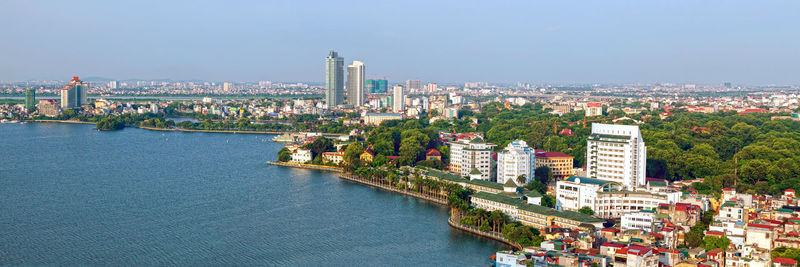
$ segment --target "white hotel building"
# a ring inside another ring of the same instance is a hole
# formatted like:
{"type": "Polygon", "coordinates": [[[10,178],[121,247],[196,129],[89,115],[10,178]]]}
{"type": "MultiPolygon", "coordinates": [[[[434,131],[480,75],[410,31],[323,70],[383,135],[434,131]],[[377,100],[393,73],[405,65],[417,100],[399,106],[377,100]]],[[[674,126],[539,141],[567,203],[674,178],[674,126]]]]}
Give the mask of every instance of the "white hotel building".
{"type": "Polygon", "coordinates": [[[646,183],[645,173],[646,159],[646,148],[640,132],[638,126],[604,124],[594,123],[592,126],[592,132],[587,141],[587,171],[588,177],[601,180],[619,183],[629,190],[633,190],[638,187],[643,187],[646,183]]]}
{"type": "Polygon", "coordinates": [[[480,180],[493,181],[492,150],[495,145],[490,143],[486,143],[483,139],[477,137],[471,140],[461,139],[454,142],[449,142],[450,148],[450,171],[463,177],[471,177],[470,173],[474,169],[480,172],[480,180]]]}
{"type": "Polygon", "coordinates": [[[573,176],[561,181],[556,182],[556,210],[571,210],[576,211],[583,207],[587,207],[595,209],[595,199],[597,199],[598,192],[605,191],[612,191],[618,189],[618,184],[610,182],[583,177],[573,176]]]}
{"type": "Polygon", "coordinates": [[[523,186],[525,184],[519,184],[516,178],[521,175],[525,175],[526,179],[525,183],[533,179],[535,166],[535,153],[533,149],[529,147],[525,141],[517,140],[508,144],[503,151],[498,152],[497,165],[497,182],[504,184],[509,180],[511,180],[519,186],[523,186]]]}

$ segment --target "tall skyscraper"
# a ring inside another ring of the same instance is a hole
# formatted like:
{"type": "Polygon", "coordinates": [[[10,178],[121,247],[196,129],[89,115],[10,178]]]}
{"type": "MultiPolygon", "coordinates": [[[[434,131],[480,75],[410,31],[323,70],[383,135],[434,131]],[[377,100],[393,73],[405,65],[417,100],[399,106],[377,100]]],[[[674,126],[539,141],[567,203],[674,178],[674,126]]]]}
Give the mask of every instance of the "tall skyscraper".
{"type": "Polygon", "coordinates": [[[344,81],[343,58],[339,57],[335,51],[331,50],[326,60],[326,94],[325,99],[329,109],[332,109],[342,104],[344,99],[344,81]]]}
{"type": "Polygon", "coordinates": [[[626,188],[631,190],[637,187],[645,186],[646,182],[645,174],[646,158],[646,148],[638,126],[604,124],[594,123],[592,126],[592,131],[587,140],[587,173],[590,178],[619,183],[626,188]]]}
{"type": "Polygon", "coordinates": [[[224,82],[223,85],[223,90],[227,92],[228,90],[229,92],[231,88],[231,84],[228,82],[224,82]]]}
{"type": "Polygon", "coordinates": [[[357,61],[353,61],[353,63],[348,66],[347,93],[347,103],[354,106],[360,106],[364,104],[365,75],[365,67],[363,62],[357,61]]]}
{"type": "Polygon", "coordinates": [[[29,112],[34,108],[36,103],[35,96],[35,89],[27,88],[26,87],[25,94],[25,107],[28,112],[29,112]]]}
{"type": "Polygon", "coordinates": [[[404,97],[403,86],[401,85],[395,85],[393,89],[393,103],[392,107],[394,112],[402,112],[404,109],[404,97]]]}
{"type": "Polygon", "coordinates": [[[89,84],[80,80],[76,75],[68,84],[61,88],[61,105],[62,109],[70,109],[82,106],[87,104],[87,93],[89,84]]]}
{"type": "Polygon", "coordinates": [[[406,89],[410,91],[408,92],[414,92],[422,89],[421,81],[419,80],[407,80],[406,83],[406,89]]]}

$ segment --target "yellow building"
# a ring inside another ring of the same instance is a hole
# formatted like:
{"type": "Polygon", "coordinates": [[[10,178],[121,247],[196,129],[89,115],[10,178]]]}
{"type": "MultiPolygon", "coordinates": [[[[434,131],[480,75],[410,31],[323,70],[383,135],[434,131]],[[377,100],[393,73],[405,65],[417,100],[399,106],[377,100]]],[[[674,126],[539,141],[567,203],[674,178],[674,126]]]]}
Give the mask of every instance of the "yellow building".
{"type": "Polygon", "coordinates": [[[570,177],[574,174],[573,171],[573,157],[569,155],[562,152],[549,152],[542,150],[536,150],[535,161],[535,167],[538,168],[543,166],[547,166],[551,170],[556,181],[563,180],[570,177]]]}

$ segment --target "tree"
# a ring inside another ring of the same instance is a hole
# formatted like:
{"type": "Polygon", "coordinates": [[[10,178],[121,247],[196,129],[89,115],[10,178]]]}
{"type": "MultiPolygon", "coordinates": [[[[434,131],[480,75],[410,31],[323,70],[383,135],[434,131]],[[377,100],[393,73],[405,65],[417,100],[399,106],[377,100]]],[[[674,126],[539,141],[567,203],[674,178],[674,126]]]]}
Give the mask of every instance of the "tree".
{"type": "Polygon", "coordinates": [[[437,159],[432,159],[430,160],[425,160],[417,162],[416,165],[419,166],[429,167],[431,168],[443,170],[445,166],[443,162],[437,159]]]}
{"type": "Polygon", "coordinates": [[[720,237],[712,236],[705,236],[703,239],[703,248],[707,251],[712,250],[716,248],[720,248],[724,250],[726,250],[731,241],[726,237],[724,236],[720,237]]]}
{"type": "Polygon", "coordinates": [[[555,208],[555,206],[556,200],[554,196],[550,195],[543,195],[542,200],[542,206],[548,207],[551,208],[555,208]]]}
{"type": "Polygon", "coordinates": [[[316,157],[324,152],[329,151],[334,149],[334,147],[333,142],[329,139],[321,136],[319,137],[318,137],[312,142],[306,145],[305,148],[310,149],[312,153],[312,157],[316,157]]]}
{"type": "Polygon", "coordinates": [[[347,146],[343,155],[343,160],[350,166],[361,166],[360,160],[360,156],[364,151],[363,146],[358,142],[354,142],[347,146]]]}
{"type": "Polygon", "coordinates": [[[278,151],[278,161],[283,162],[288,162],[291,158],[291,154],[287,148],[285,147],[282,148],[282,149],[278,151]]]}
{"type": "Polygon", "coordinates": [[[542,166],[540,167],[539,167],[534,170],[535,180],[538,181],[543,184],[546,185],[553,181],[553,174],[550,168],[546,166],[542,166]]]}
{"type": "Polygon", "coordinates": [[[543,184],[538,181],[534,180],[530,180],[524,187],[529,190],[531,190],[539,192],[539,193],[544,195],[546,193],[547,189],[546,185],[543,184]]]}
{"type": "Polygon", "coordinates": [[[593,210],[589,207],[588,206],[584,206],[577,211],[579,212],[588,215],[593,215],[595,214],[593,210]]]}
{"type": "Polygon", "coordinates": [[[519,185],[525,185],[527,180],[526,175],[522,174],[524,175],[519,175],[516,179],[516,183],[519,185]]]}

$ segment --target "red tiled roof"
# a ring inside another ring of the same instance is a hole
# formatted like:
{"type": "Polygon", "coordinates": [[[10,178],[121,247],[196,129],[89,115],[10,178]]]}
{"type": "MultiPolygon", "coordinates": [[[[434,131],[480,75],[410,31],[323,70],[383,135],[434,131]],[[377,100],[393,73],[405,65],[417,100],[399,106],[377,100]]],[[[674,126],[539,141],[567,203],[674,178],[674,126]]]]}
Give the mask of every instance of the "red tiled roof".
{"type": "Polygon", "coordinates": [[[600,231],[606,232],[619,233],[620,231],[620,229],[612,228],[604,228],[600,231]]]}
{"type": "Polygon", "coordinates": [[[427,156],[441,156],[441,153],[437,150],[433,148],[429,149],[428,149],[425,154],[427,156]]]}
{"type": "Polygon", "coordinates": [[[588,102],[587,107],[602,107],[602,103],[589,103],[588,102]]]}
{"type": "Polygon", "coordinates": [[[705,235],[709,235],[724,236],[724,233],[723,232],[711,231],[705,231],[705,235]]]}
{"type": "Polygon", "coordinates": [[[759,224],[750,223],[746,225],[749,227],[760,228],[767,229],[771,230],[774,229],[774,226],[769,225],[759,224]]]}
{"type": "Polygon", "coordinates": [[[636,245],[632,245],[627,248],[627,254],[644,255],[653,250],[647,247],[636,245]]]}
{"type": "Polygon", "coordinates": [[[775,220],[769,219],[761,219],[772,224],[776,224],[778,225],[782,224],[782,221],[775,220]]]}
{"type": "Polygon", "coordinates": [[[793,259],[778,257],[777,257],[772,260],[774,262],[772,263],[790,264],[797,264],[797,261],[793,259]]]}
{"type": "Polygon", "coordinates": [[[663,234],[651,232],[650,234],[655,237],[658,238],[663,238],[664,236],[663,234]]]}
{"type": "Polygon", "coordinates": [[[711,250],[705,253],[708,255],[716,255],[724,252],[723,250],[719,248],[714,248],[716,249],[711,250]]]}
{"type": "Polygon", "coordinates": [[[604,242],[601,246],[601,247],[605,246],[608,247],[612,247],[621,248],[625,247],[625,245],[620,243],[610,242],[604,242]]]}
{"type": "Polygon", "coordinates": [[[555,158],[566,157],[573,158],[573,157],[565,153],[561,152],[550,152],[542,150],[535,150],[536,154],[535,156],[537,157],[546,158],[555,158]]]}

